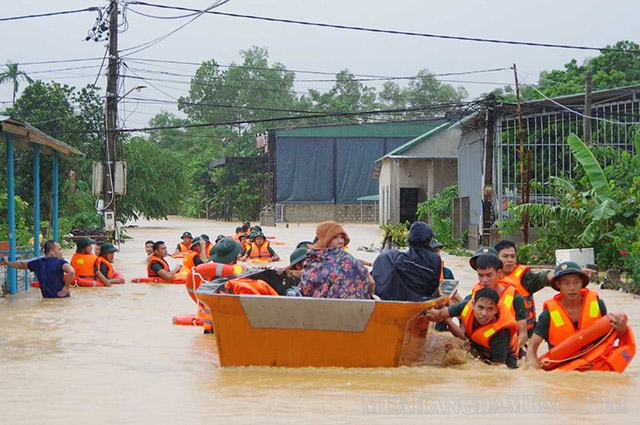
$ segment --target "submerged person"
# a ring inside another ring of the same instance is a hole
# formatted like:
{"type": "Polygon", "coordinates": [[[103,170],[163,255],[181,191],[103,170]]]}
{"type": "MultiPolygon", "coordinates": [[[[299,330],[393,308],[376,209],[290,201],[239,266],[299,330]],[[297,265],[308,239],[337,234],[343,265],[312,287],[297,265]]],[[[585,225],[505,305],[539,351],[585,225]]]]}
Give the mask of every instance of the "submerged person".
{"type": "Polygon", "coordinates": [[[181,239],[182,241],[178,243],[172,255],[175,255],[181,253],[185,253],[189,251],[193,238],[192,234],[190,232],[186,231],[182,234],[181,239]]]}
{"type": "Polygon", "coordinates": [[[241,256],[240,261],[244,261],[248,259],[253,260],[264,260],[270,262],[275,262],[280,261],[280,257],[278,255],[271,247],[264,234],[262,233],[256,233],[254,238],[249,247],[241,256]]]}
{"type": "Polygon", "coordinates": [[[515,243],[508,240],[501,240],[495,246],[498,257],[503,263],[502,273],[504,276],[503,280],[514,286],[524,299],[526,314],[528,338],[532,336],[536,323],[536,309],[533,294],[550,285],[550,281],[553,274],[549,272],[534,273],[526,266],[518,264],[515,243]]]}
{"type": "Polygon", "coordinates": [[[27,269],[35,273],[39,283],[42,296],[45,298],[64,298],[70,296],[70,285],[75,279],[75,272],[72,266],[63,259],[61,246],[56,240],[49,240],[43,245],[44,257],[41,257],[26,261],[8,261],[5,256],[0,256],[0,265],[4,265],[18,269],[27,269]]]}
{"type": "Polygon", "coordinates": [[[300,290],[303,296],[319,298],[339,298],[372,299],[375,288],[375,282],[365,267],[355,258],[342,248],[351,240],[342,226],[334,221],[325,221],[318,226],[316,232],[318,240],[306,255],[305,263],[301,278],[300,290]]]}
{"type": "MultiPolygon", "coordinates": [[[[530,340],[526,358],[528,363],[540,368],[540,360],[537,354],[538,349],[543,340],[548,342],[549,350],[574,335],[578,332],[589,327],[601,317],[607,315],[607,311],[604,301],[600,299],[597,293],[586,288],[590,278],[577,263],[571,262],[562,262],[555,269],[550,286],[560,293],[544,303],[543,310],[538,319],[533,335],[530,340]]],[[[621,334],[625,333],[627,329],[627,318],[624,314],[612,314],[608,315],[613,329],[621,334]]]]}
{"type": "Polygon", "coordinates": [[[194,267],[207,262],[208,258],[206,252],[206,241],[199,236],[194,238],[191,245],[190,250],[184,258],[183,261],[183,265],[187,267],[190,271],[194,267]]]}
{"type": "Polygon", "coordinates": [[[437,321],[447,316],[451,317],[459,316],[461,320],[461,327],[452,326],[452,333],[463,339],[468,338],[471,345],[472,353],[484,361],[491,364],[505,364],[510,368],[517,368],[517,354],[519,350],[518,339],[518,324],[513,316],[499,299],[498,293],[489,287],[485,287],[475,292],[473,298],[442,310],[431,309],[427,313],[428,320],[437,321]]]}
{"type": "Polygon", "coordinates": [[[100,246],[100,254],[97,258],[94,264],[94,271],[96,278],[102,282],[104,286],[110,287],[113,284],[121,284],[125,283],[125,279],[121,276],[117,276],[112,265],[115,254],[118,250],[112,243],[105,243],[100,246]]]}
{"type": "Polygon", "coordinates": [[[157,277],[170,282],[180,270],[182,266],[178,265],[172,269],[170,269],[169,265],[165,259],[168,255],[167,248],[164,241],[155,241],[153,247],[153,253],[149,258],[147,266],[147,271],[148,277],[157,277]]]}
{"type": "Polygon", "coordinates": [[[372,274],[376,284],[376,293],[382,300],[419,301],[434,296],[437,292],[440,283],[441,263],[440,256],[429,247],[435,232],[425,223],[418,221],[413,223],[409,231],[409,250],[405,252],[394,250],[385,251],[378,256],[373,264],[372,274]]]}
{"type": "Polygon", "coordinates": [[[86,236],[83,236],[76,241],[76,252],[72,255],[70,263],[75,270],[76,278],[95,279],[94,264],[97,258],[98,257],[94,254],[94,250],[93,246],[98,242],[86,236]]]}
{"type": "Polygon", "coordinates": [[[147,256],[143,262],[145,263],[148,262],[149,258],[150,255],[153,254],[153,247],[154,241],[152,240],[147,240],[145,243],[145,252],[147,256]]]}

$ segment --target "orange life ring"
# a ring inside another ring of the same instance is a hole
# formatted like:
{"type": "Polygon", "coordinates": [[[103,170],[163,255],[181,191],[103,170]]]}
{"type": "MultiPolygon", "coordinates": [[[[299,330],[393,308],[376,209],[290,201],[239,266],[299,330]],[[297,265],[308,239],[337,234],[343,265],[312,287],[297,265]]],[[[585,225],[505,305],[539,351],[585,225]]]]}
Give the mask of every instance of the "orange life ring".
{"type": "Polygon", "coordinates": [[[189,252],[181,252],[171,255],[172,258],[184,258],[187,254],[189,252]]]}
{"type": "Polygon", "coordinates": [[[193,315],[180,315],[173,317],[172,321],[174,325],[193,326],[203,326],[203,318],[193,315]]]}
{"type": "Polygon", "coordinates": [[[584,371],[590,370],[623,372],[635,355],[636,349],[635,339],[631,327],[627,325],[627,329],[622,335],[612,329],[608,315],[600,318],[591,326],[578,332],[557,346],[541,357],[542,368],[545,370],[584,371]]]}
{"type": "Polygon", "coordinates": [[[190,297],[197,303],[196,291],[203,282],[204,281],[210,281],[216,278],[229,276],[242,273],[243,267],[239,265],[230,265],[211,262],[206,262],[195,267],[187,273],[185,281],[185,286],[190,297]]]}
{"type": "Polygon", "coordinates": [[[272,245],[284,245],[287,244],[283,241],[275,240],[271,240],[268,242],[272,245]]]}

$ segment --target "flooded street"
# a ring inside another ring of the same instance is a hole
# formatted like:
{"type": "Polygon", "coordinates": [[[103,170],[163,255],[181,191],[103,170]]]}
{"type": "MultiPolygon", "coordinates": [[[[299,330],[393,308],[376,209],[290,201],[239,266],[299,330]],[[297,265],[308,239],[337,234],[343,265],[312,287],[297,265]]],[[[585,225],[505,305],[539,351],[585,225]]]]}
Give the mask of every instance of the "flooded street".
{"type": "MultiPolygon", "coordinates": [[[[635,424],[640,413],[640,360],[636,357],[625,373],[562,373],[488,366],[474,361],[458,366],[444,368],[435,366],[443,356],[438,339],[447,340],[443,335],[431,339],[428,365],[394,369],[286,368],[219,368],[213,335],[204,335],[199,327],[174,326],[171,321],[173,315],[195,313],[195,304],[188,296],[184,285],[136,284],[129,283],[108,288],[73,288],[71,299],[44,300],[37,289],[0,300],[0,423],[13,425],[40,424],[86,425],[91,424],[157,424],[198,425],[226,423],[275,424],[300,423],[451,423],[463,415],[478,424],[493,424],[525,419],[532,422],[600,424],[610,420],[618,424],[635,424]]],[[[122,271],[127,279],[146,276],[144,244],[147,239],[166,241],[171,252],[185,229],[195,234],[206,233],[214,240],[217,234],[232,234],[236,224],[173,217],[168,221],[141,221],[126,231],[134,238],[121,245],[121,252],[116,254],[115,269],[122,271]]],[[[265,233],[287,243],[274,248],[285,264],[298,241],[314,239],[315,226],[291,224],[289,229],[280,224],[274,228],[264,228],[265,233]]],[[[378,255],[356,250],[363,245],[379,244],[382,238],[378,225],[344,225],[351,238],[349,253],[371,261],[378,255]]],[[[640,335],[640,300],[619,292],[599,291],[609,311],[626,311],[636,332],[640,335]]],[[[476,280],[467,258],[444,255],[444,260],[460,281],[461,294],[467,294],[476,280]]],[[[537,309],[556,292],[548,288],[536,294],[537,309]]],[[[73,250],[65,250],[65,258],[69,260],[73,250]]]]}

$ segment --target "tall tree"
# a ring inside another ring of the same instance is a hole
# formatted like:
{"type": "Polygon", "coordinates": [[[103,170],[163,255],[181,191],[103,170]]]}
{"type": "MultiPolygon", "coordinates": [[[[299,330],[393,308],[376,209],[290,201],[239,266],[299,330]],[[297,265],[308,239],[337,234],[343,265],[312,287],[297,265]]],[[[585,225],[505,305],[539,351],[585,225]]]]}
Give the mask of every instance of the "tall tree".
{"type": "Polygon", "coordinates": [[[7,69],[0,74],[0,84],[11,82],[13,86],[13,94],[12,103],[15,103],[16,94],[18,90],[19,86],[20,80],[25,80],[29,83],[33,83],[34,80],[30,77],[23,71],[19,70],[19,64],[9,61],[5,64],[7,69]]]}

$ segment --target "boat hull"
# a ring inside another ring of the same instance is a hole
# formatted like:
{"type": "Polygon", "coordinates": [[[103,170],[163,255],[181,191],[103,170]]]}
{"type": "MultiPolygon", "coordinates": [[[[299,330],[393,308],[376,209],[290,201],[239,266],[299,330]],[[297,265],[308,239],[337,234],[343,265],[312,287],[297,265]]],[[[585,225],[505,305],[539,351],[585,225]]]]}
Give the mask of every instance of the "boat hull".
{"type": "Polygon", "coordinates": [[[400,302],[365,300],[320,299],[316,298],[218,294],[207,290],[207,284],[198,289],[198,298],[211,309],[219,358],[220,366],[235,366],[332,367],[393,367],[408,365],[420,359],[424,351],[429,323],[424,313],[430,307],[446,303],[448,295],[428,302],[400,302]]]}

